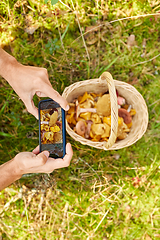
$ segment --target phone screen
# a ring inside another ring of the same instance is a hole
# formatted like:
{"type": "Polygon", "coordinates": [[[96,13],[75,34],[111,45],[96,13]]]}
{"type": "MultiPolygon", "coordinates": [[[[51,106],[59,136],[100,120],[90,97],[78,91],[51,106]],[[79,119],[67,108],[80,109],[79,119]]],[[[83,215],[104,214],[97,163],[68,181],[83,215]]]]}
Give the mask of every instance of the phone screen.
{"type": "Polygon", "coordinates": [[[65,136],[65,111],[61,108],[59,104],[54,101],[50,99],[46,99],[48,100],[43,100],[39,102],[39,130],[40,152],[46,150],[50,152],[50,157],[57,158],[63,158],[65,154],[66,137],[65,136]]]}

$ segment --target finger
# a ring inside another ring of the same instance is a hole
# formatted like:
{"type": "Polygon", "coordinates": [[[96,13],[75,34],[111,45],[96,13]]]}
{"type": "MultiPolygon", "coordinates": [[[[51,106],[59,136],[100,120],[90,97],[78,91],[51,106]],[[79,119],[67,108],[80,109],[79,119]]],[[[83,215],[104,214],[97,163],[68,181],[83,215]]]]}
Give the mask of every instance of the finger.
{"type": "Polygon", "coordinates": [[[39,144],[32,152],[37,155],[38,154],[39,154],[40,149],[39,148],[39,144]]]}
{"type": "Polygon", "coordinates": [[[45,165],[44,165],[39,168],[39,172],[50,173],[54,171],[56,169],[65,168],[63,167],[67,167],[71,164],[70,163],[73,153],[71,145],[68,143],[67,142],[66,149],[66,154],[64,158],[62,160],[61,158],[57,159],[51,158],[49,157],[45,165]]]}
{"type": "Polygon", "coordinates": [[[25,104],[28,111],[30,113],[34,116],[35,116],[37,120],[39,119],[38,116],[38,110],[35,106],[33,100],[29,101],[28,100],[26,104],[25,104]]]}
{"type": "Polygon", "coordinates": [[[58,92],[53,89],[50,85],[46,84],[46,85],[43,92],[45,94],[49,97],[54,100],[58,103],[59,103],[62,108],[67,111],[69,110],[69,106],[67,100],[66,102],[66,98],[65,100],[58,92]]]}
{"type": "MultiPolygon", "coordinates": [[[[55,159],[51,158],[47,159],[50,161],[50,169],[52,169],[52,171],[56,169],[65,168],[63,167],[68,167],[70,164],[71,159],[73,155],[73,151],[70,143],[67,143],[66,148],[66,154],[63,159],[55,159]]],[[[49,165],[48,166],[49,168],[49,165]]]]}
{"type": "Polygon", "coordinates": [[[71,161],[67,161],[67,162],[62,159],[60,159],[48,158],[48,160],[46,164],[44,166],[42,172],[49,173],[53,172],[55,169],[59,169],[61,168],[68,167],[70,162],[71,161]]]}
{"type": "Polygon", "coordinates": [[[63,159],[65,161],[69,161],[69,163],[73,155],[73,151],[70,143],[67,143],[66,146],[66,154],[63,159]]]}
{"type": "Polygon", "coordinates": [[[36,95],[39,97],[47,97],[47,95],[39,91],[36,91],[36,95]]]}
{"type": "Polygon", "coordinates": [[[44,173],[45,171],[44,172],[45,165],[47,161],[49,156],[49,152],[48,151],[44,151],[42,152],[37,155],[36,156],[33,152],[29,154],[33,154],[30,156],[32,156],[32,160],[30,161],[29,157],[28,160],[25,164],[26,165],[28,170],[24,173],[44,173]]]}

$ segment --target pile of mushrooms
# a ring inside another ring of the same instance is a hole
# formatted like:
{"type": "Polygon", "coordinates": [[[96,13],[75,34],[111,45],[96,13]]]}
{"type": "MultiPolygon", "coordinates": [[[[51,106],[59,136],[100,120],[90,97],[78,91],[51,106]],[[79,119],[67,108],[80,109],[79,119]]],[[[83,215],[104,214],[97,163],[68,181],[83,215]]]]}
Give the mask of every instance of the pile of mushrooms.
{"type": "MultiPolygon", "coordinates": [[[[110,97],[109,93],[103,93],[98,94],[85,92],[83,96],[79,96],[78,98],[73,100],[70,104],[70,108],[67,113],[66,117],[67,121],[70,126],[76,133],[85,138],[94,141],[108,141],[110,135],[111,127],[111,108],[110,97]]],[[[118,127],[117,140],[121,140],[126,138],[129,132],[132,125],[132,118],[136,113],[135,109],[132,109],[132,106],[127,104],[125,99],[121,96],[120,97],[117,90],[118,112],[118,127]]]]}

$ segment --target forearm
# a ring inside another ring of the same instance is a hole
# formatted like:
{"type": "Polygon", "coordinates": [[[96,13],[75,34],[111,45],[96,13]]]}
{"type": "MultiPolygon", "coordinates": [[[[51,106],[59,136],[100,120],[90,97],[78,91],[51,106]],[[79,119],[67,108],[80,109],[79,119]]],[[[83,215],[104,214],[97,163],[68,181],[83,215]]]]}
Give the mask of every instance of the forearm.
{"type": "Polygon", "coordinates": [[[18,64],[17,60],[12,56],[6,52],[1,48],[0,49],[0,75],[10,83],[9,81],[11,81],[13,73],[15,70],[15,66],[19,65],[18,64]]]}
{"type": "Polygon", "coordinates": [[[22,174],[19,173],[19,169],[16,166],[16,162],[15,164],[14,159],[13,159],[9,161],[0,166],[0,191],[11,184],[17,180],[21,178],[22,174]]]}

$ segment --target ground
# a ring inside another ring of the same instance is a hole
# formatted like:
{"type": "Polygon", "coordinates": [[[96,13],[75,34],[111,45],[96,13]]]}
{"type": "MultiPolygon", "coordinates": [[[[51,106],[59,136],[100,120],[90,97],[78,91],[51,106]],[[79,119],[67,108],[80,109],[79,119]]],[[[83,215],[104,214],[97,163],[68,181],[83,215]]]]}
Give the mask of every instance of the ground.
{"type": "MultiPolygon", "coordinates": [[[[160,157],[159,141],[160,111],[159,103],[160,81],[160,0],[120,1],[116,0],[112,1],[96,0],[98,1],[74,0],[60,1],[54,5],[54,1],[49,2],[30,0],[16,1],[7,0],[0,3],[0,46],[16,58],[21,64],[43,67],[47,68],[50,80],[54,88],[62,94],[65,88],[75,82],[97,78],[106,70],[110,72],[115,79],[131,84],[139,91],[145,100],[148,108],[149,120],[147,131],[139,141],[129,147],[112,151],[106,151],[81,144],[73,139],[67,134],[67,141],[72,143],[74,154],[69,168],[56,170],[51,175],[43,174],[23,178],[7,188],[0,193],[0,239],[71,239],[76,240],[80,239],[145,240],[160,239],[160,203],[159,199],[160,189],[160,157]],[[131,35],[135,36],[135,42],[130,40],[131,35]]],[[[16,94],[5,80],[1,78],[0,87],[0,144],[1,164],[14,157],[20,151],[32,151],[38,144],[38,121],[26,111],[25,107],[16,94]]],[[[34,101],[37,106],[40,99],[35,97],[34,101]]]]}

